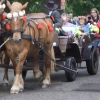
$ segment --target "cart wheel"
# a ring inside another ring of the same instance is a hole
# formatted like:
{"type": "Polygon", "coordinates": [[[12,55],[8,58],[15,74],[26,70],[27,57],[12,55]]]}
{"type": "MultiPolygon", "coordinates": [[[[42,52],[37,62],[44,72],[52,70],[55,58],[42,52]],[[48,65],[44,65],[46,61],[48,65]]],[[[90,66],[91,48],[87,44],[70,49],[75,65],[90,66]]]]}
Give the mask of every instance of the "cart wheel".
{"type": "Polygon", "coordinates": [[[25,80],[27,72],[28,71],[24,70],[22,72],[22,78],[25,80]]]}
{"type": "Polygon", "coordinates": [[[95,75],[97,73],[99,64],[99,58],[98,54],[97,49],[93,49],[91,52],[90,56],[90,60],[87,60],[86,62],[87,70],[90,75],[95,75]]]}
{"type": "MultiPolygon", "coordinates": [[[[68,68],[75,70],[77,70],[75,58],[74,57],[71,57],[67,58],[65,66],[66,64],[68,68]]],[[[67,80],[70,82],[75,80],[76,76],[77,73],[75,73],[69,72],[65,70],[65,75],[67,80]]]]}

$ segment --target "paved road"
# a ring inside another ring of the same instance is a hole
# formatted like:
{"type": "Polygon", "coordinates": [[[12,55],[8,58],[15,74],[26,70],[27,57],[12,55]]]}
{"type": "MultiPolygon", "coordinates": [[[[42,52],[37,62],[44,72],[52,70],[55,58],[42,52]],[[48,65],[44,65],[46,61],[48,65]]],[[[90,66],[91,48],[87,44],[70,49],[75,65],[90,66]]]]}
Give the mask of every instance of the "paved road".
{"type": "MultiPolygon", "coordinates": [[[[14,75],[12,70],[9,70],[9,80],[10,82],[8,87],[5,87],[2,85],[3,69],[0,69],[0,100],[100,100],[100,69],[99,67],[98,74],[93,76],[88,75],[88,74],[86,69],[80,69],[78,70],[79,72],[75,81],[73,82],[66,82],[66,77],[65,79],[64,71],[60,71],[56,73],[53,73],[51,77],[52,83],[48,88],[44,89],[41,88],[41,86],[40,81],[37,80],[33,78],[33,74],[32,71],[29,71],[26,78],[25,83],[25,88],[24,92],[17,94],[10,94],[9,90],[13,82],[14,75]]],[[[85,64],[82,64],[82,66],[85,66],[85,64]]]]}

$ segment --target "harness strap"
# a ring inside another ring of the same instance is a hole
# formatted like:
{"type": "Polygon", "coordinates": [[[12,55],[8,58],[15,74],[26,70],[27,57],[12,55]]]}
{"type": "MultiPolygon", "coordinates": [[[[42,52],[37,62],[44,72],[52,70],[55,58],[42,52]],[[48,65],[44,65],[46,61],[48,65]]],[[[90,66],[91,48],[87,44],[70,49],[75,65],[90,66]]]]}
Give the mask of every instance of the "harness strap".
{"type": "Polygon", "coordinates": [[[48,15],[41,17],[35,17],[37,18],[33,17],[35,18],[29,17],[29,19],[35,20],[39,19],[50,18],[50,16],[48,15]]]}
{"type": "Polygon", "coordinates": [[[21,36],[23,39],[27,39],[31,40],[31,36],[29,35],[27,35],[23,33],[22,32],[21,36]]]}
{"type": "Polygon", "coordinates": [[[35,18],[29,18],[33,20],[41,19],[50,18],[54,24],[55,22],[55,20],[53,16],[47,15],[46,16],[35,18]]]}
{"type": "Polygon", "coordinates": [[[18,32],[22,32],[20,33],[24,32],[24,29],[23,28],[19,28],[21,29],[11,30],[11,33],[18,32]]]}
{"type": "MultiPolygon", "coordinates": [[[[34,33],[34,40],[32,37],[32,33],[31,36],[32,43],[37,45],[38,48],[40,46],[41,38],[40,34],[40,30],[38,29],[38,34],[39,34],[38,38],[38,42],[35,38],[35,33],[36,35],[33,25],[32,27],[30,23],[29,26],[29,27],[33,29],[34,33]]],[[[38,27],[38,23],[35,19],[34,21],[34,18],[32,18],[28,19],[28,22],[30,22],[30,21],[36,25],[38,27]]]]}

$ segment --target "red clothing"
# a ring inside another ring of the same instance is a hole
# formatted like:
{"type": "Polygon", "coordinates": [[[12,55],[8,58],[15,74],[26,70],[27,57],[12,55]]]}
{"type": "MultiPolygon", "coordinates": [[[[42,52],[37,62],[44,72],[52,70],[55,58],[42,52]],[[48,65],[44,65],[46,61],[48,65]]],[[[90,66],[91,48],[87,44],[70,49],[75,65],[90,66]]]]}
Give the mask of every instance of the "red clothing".
{"type": "Polygon", "coordinates": [[[100,20],[97,21],[99,22],[95,25],[99,28],[99,34],[95,34],[94,37],[96,37],[100,38],[100,20]]]}
{"type": "Polygon", "coordinates": [[[97,24],[97,27],[100,28],[100,19],[97,24]]]}

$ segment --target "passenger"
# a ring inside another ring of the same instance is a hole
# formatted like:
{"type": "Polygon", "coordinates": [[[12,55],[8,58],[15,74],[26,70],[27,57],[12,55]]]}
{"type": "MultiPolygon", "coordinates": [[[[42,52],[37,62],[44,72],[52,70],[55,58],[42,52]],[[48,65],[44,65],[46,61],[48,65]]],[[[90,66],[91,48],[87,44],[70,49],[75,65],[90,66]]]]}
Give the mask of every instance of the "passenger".
{"type": "Polygon", "coordinates": [[[89,26],[86,22],[86,18],[87,17],[83,16],[79,18],[79,24],[80,30],[82,33],[82,35],[87,35],[89,32],[89,26]]]}
{"type": "Polygon", "coordinates": [[[98,23],[99,19],[99,12],[96,8],[92,8],[90,14],[90,16],[88,16],[88,23],[90,23],[96,25],[98,23]]]}
{"type": "Polygon", "coordinates": [[[75,25],[69,22],[70,18],[69,14],[65,13],[64,12],[61,16],[63,20],[63,24],[62,28],[66,33],[66,35],[74,34],[75,29],[75,25]]]}
{"type": "Polygon", "coordinates": [[[73,16],[73,21],[71,22],[75,25],[79,25],[79,20],[77,16],[75,16],[74,18],[73,16]]]}
{"type": "Polygon", "coordinates": [[[69,21],[71,24],[73,21],[73,14],[71,12],[69,15],[70,20],[69,21]]]}
{"type": "Polygon", "coordinates": [[[74,24],[73,24],[69,22],[70,20],[70,18],[69,14],[63,13],[61,16],[63,20],[63,27],[74,27],[74,24]]]}
{"type": "MultiPolygon", "coordinates": [[[[96,29],[96,27],[100,28],[100,22],[99,13],[97,9],[96,8],[92,8],[94,9],[91,9],[91,14],[92,15],[88,16],[88,21],[89,25],[95,26],[93,27],[96,29]]],[[[99,33],[99,29],[97,29],[98,30],[94,33],[99,33]]]]}
{"type": "MultiPolygon", "coordinates": [[[[89,15],[92,15],[88,17],[89,20],[91,24],[96,25],[99,29],[99,33],[100,33],[100,21],[99,12],[96,8],[92,8],[94,9],[91,9],[91,14],[89,15]]],[[[99,50],[100,50],[100,46],[98,47],[98,44],[100,44],[99,40],[100,42],[100,34],[98,34],[93,35],[95,36],[95,41],[93,45],[96,49],[97,48],[99,48],[99,50]]]]}
{"type": "Polygon", "coordinates": [[[84,16],[80,16],[82,17],[79,17],[79,25],[76,30],[75,37],[76,37],[75,40],[76,43],[79,44],[78,39],[80,36],[83,36],[88,34],[89,32],[89,26],[90,25],[86,24],[86,18],[84,16]]]}

